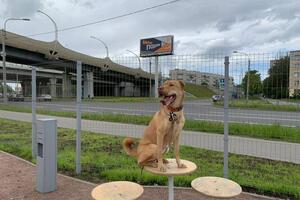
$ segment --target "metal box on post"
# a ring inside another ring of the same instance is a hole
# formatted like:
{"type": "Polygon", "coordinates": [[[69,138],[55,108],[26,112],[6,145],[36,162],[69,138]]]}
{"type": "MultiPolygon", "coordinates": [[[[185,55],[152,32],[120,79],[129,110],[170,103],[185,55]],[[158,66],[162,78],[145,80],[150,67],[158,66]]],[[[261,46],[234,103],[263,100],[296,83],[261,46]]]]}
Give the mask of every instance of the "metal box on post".
{"type": "Polygon", "coordinates": [[[55,191],[57,188],[56,184],[57,172],[57,123],[56,119],[38,119],[37,122],[37,186],[36,188],[38,192],[45,193],[55,191]]]}

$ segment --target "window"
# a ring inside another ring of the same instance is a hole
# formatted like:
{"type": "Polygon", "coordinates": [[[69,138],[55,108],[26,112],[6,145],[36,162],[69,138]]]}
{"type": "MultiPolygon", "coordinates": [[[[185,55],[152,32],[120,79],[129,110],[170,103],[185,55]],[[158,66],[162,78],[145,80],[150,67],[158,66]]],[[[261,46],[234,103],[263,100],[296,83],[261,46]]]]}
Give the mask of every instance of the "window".
{"type": "Polygon", "coordinates": [[[298,80],[294,82],[295,87],[296,86],[299,86],[300,81],[298,80]]]}
{"type": "Polygon", "coordinates": [[[177,77],[178,80],[182,80],[183,79],[183,75],[182,74],[178,74],[177,77]]]}

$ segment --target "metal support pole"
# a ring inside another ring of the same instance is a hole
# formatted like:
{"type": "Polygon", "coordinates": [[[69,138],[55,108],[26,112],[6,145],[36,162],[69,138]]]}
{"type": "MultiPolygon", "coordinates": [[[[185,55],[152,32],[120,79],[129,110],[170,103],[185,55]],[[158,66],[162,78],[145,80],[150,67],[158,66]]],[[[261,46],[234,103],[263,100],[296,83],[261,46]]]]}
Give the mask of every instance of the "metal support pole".
{"type": "Polygon", "coordinates": [[[246,96],[246,102],[248,103],[249,98],[249,94],[250,80],[250,57],[248,60],[248,68],[247,83],[247,89],[246,93],[247,91],[246,96]]]}
{"type": "Polygon", "coordinates": [[[152,86],[151,73],[151,65],[152,65],[151,61],[151,57],[150,56],[149,63],[149,71],[150,75],[149,82],[149,97],[153,96],[151,94],[152,90],[152,86]]]}
{"type": "Polygon", "coordinates": [[[82,90],[82,63],[81,61],[77,61],[77,90],[76,97],[77,95],[76,112],[77,127],[76,132],[76,173],[79,174],[81,173],[81,151],[81,108],[82,90]]]}
{"type": "Polygon", "coordinates": [[[229,110],[228,106],[229,102],[229,57],[227,56],[225,56],[225,63],[224,61],[225,67],[225,77],[224,96],[224,163],[223,174],[224,178],[228,178],[228,145],[229,139],[228,141],[229,127],[229,110]]]}
{"type": "Polygon", "coordinates": [[[3,99],[4,103],[7,103],[7,85],[6,76],[7,78],[6,71],[6,57],[5,40],[5,32],[6,31],[2,30],[2,51],[1,53],[2,57],[3,73],[3,99]]]}
{"type": "Polygon", "coordinates": [[[36,67],[32,67],[32,101],[32,157],[35,158],[37,154],[37,144],[36,139],[37,139],[36,116],[36,90],[37,92],[36,83],[36,67]]]}
{"type": "Polygon", "coordinates": [[[158,81],[159,75],[158,72],[159,74],[158,69],[158,56],[156,56],[155,59],[155,98],[158,98],[158,81]]]}
{"type": "Polygon", "coordinates": [[[174,200],[174,177],[172,176],[168,176],[168,200],[174,200]]]}

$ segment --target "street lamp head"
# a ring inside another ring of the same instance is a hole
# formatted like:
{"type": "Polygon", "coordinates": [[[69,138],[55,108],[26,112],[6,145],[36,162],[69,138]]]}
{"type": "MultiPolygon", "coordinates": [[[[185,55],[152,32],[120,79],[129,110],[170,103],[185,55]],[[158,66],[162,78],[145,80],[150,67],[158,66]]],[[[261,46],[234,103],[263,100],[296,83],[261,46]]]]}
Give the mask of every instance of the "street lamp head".
{"type": "Polygon", "coordinates": [[[30,21],[30,19],[28,18],[23,18],[20,20],[26,21],[30,21]]]}
{"type": "Polygon", "coordinates": [[[233,53],[238,53],[238,51],[233,51],[233,53]]]}

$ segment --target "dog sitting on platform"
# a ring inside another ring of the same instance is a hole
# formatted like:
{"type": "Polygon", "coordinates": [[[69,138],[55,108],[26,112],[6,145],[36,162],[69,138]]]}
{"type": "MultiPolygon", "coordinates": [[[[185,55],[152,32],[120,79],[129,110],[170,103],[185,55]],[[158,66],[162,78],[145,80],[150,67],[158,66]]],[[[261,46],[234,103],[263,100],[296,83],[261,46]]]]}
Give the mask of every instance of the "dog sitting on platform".
{"type": "Polygon", "coordinates": [[[182,81],[172,80],[168,80],[160,87],[158,89],[159,96],[162,97],[160,109],[154,116],[145,130],[143,136],[140,140],[138,145],[136,148],[133,139],[129,138],[124,139],[123,144],[124,149],[128,155],[135,156],[138,160],[138,164],[143,167],[144,166],[149,166],[158,167],[160,171],[166,171],[166,167],[165,165],[167,161],[163,157],[164,153],[166,153],[172,143],[174,146],[174,152],[177,164],[179,168],[183,168],[187,167],[181,162],[179,155],[179,145],[180,135],[185,122],[183,111],[184,91],[184,84],[182,81]]]}

